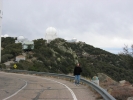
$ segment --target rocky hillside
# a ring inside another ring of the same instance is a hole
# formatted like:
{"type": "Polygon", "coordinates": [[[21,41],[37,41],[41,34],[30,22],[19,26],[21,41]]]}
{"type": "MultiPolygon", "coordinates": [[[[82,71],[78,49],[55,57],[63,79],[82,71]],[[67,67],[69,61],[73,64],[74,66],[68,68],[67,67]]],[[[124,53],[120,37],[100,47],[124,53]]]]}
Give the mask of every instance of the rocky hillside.
{"type": "MultiPolygon", "coordinates": [[[[131,63],[133,59],[132,57],[127,59],[127,56],[120,54],[122,55],[116,55],[106,51],[99,48],[97,48],[83,42],[73,43],[69,43],[64,40],[59,38],[54,40],[49,43],[46,43],[46,40],[40,39],[34,40],[34,50],[22,50],[22,46],[21,43],[19,43],[15,44],[15,39],[10,37],[6,37],[8,38],[2,38],[2,63],[0,67],[4,68],[3,62],[4,63],[11,60],[15,60],[15,57],[19,55],[24,55],[27,59],[18,63],[14,62],[18,65],[17,69],[31,70],[34,71],[41,71],[55,73],[62,73],[66,74],[73,73],[73,70],[76,63],[79,62],[83,70],[82,75],[82,76],[86,77],[90,77],[90,78],[94,76],[98,73],[104,73],[111,77],[112,78],[117,81],[124,80],[126,80],[132,83],[133,83],[133,68],[131,65],[131,63]]],[[[13,64],[9,65],[12,69],[13,65],[13,64]]]]}
{"type": "Polygon", "coordinates": [[[133,88],[132,84],[127,81],[124,80],[117,82],[112,79],[106,75],[102,73],[98,73],[98,75],[100,82],[99,82],[101,87],[102,87],[106,90],[114,97],[118,100],[133,100],[131,99],[133,96],[133,88]]]}

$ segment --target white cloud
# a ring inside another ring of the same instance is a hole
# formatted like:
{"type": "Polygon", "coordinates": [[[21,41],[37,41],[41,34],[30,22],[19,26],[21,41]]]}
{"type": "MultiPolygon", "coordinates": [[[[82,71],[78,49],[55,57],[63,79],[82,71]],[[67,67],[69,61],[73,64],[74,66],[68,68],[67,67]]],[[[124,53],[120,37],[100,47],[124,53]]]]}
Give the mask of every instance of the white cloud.
{"type": "Polygon", "coordinates": [[[133,44],[133,12],[132,14],[133,5],[132,7],[133,1],[131,0],[104,0],[100,1],[96,0],[3,0],[4,5],[3,6],[3,29],[2,34],[8,34],[11,36],[16,36],[22,35],[31,40],[39,38],[44,38],[46,29],[51,26],[56,28],[58,31],[58,36],[64,38],[66,37],[71,39],[74,37],[78,39],[80,41],[87,42],[85,43],[95,46],[93,47],[108,48],[122,48],[125,44],[129,45],[133,44]]]}

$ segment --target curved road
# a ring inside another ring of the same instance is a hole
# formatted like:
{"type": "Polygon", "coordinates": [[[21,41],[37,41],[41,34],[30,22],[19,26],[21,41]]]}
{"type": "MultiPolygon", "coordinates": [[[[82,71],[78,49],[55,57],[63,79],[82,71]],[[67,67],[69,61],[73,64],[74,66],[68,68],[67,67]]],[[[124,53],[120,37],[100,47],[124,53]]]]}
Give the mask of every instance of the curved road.
{"type": "Polygon", "coordinates": [[[30,75],[19,74],[11,73],[0,72],[0,100],[96,100],[95,94],[89,90],[90,89],[85,86],[81,85],[79,86],[75,86],[74,83],[72,83],[68,81],[63,80],[54,78],[45,77],[30,75]]]}

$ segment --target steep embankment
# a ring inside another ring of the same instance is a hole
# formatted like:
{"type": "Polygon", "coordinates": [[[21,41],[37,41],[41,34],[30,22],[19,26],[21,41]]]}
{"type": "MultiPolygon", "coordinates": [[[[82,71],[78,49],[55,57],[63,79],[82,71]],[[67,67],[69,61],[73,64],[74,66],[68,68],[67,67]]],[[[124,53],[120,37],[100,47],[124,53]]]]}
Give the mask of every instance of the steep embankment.
{"type": "MultiPolygon", "coordinates": [[[[133,96],[133,88],[131,84],[127,81],[123,80],[119,82],[117,82],[112,79],[106,75],[102,73],[98,73],[98,75],[100,82],[100,86],[104,88],[106,90],[114,97],[119,100],[128,100],[126,99],[133,96]]],[[[131,100],[130,98],[129,100],[131,100]]]]}

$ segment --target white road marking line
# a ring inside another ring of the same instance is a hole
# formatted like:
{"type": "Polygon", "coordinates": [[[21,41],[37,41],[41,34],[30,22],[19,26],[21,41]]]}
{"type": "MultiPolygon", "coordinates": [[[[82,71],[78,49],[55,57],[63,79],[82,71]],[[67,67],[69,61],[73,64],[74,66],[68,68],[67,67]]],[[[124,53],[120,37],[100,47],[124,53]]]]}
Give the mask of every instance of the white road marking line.
{"type": "MultiPolygon", "coordinates": [[[[24,76],[35,77],[43,79],[52,81],[60,84],[66,87],[70,92],[73,98],[73,100],[78,100],[76,97],[76,96],[72,90],[73,89],[71,89],[66,85],[60,82],[53,80],[45,78],[38,77],[36,76],[26,75],[20,74],[16,74],[17,75],[24,76]]],[[[14,74],[16,73],[10,73],[10,74],[14,74]]],[[[27,85],[27,81],[25,81],[26,83],[27,85]]],[[[2,100],[6,100],[8,99],[4,99],[2,100]]],[[[22,90],[21,88],[20,92],[22,90]]],[[[18,92],[15,94],[16,95],[18,92]]],[[[4,73],[5,73],[5,72],[4,71],[4,73]]],[[[7,74],[7,73],[6,72],[6,74],[7,74]]],[[[13,96],[14,96],[14,95],[13,94],[13,96]]],[[[12,96],[11,95],[11,97],[12,97],[12,96]]],[[[9,74],[9,73],[8,73],[8,74],[9,74]]]]}
{"type": "Polygon", "coordinates": [[[72,90],[66,85],[62,83],[57,81],[44,78],[42,78],[48,80],[53,81],[62,85],[66,87],[71,93],[74,100],[77,100],[76,96],[72,90]]]}
{"type": "Polygon", "coordinates": [[[17,94],[27,86],[27,82],[28,81],[22,80],[25,81],[26,84],[20,89],[16,92],[10,96],[2,100],[7,100],[12,97],[16,95],[17,94]]]}

